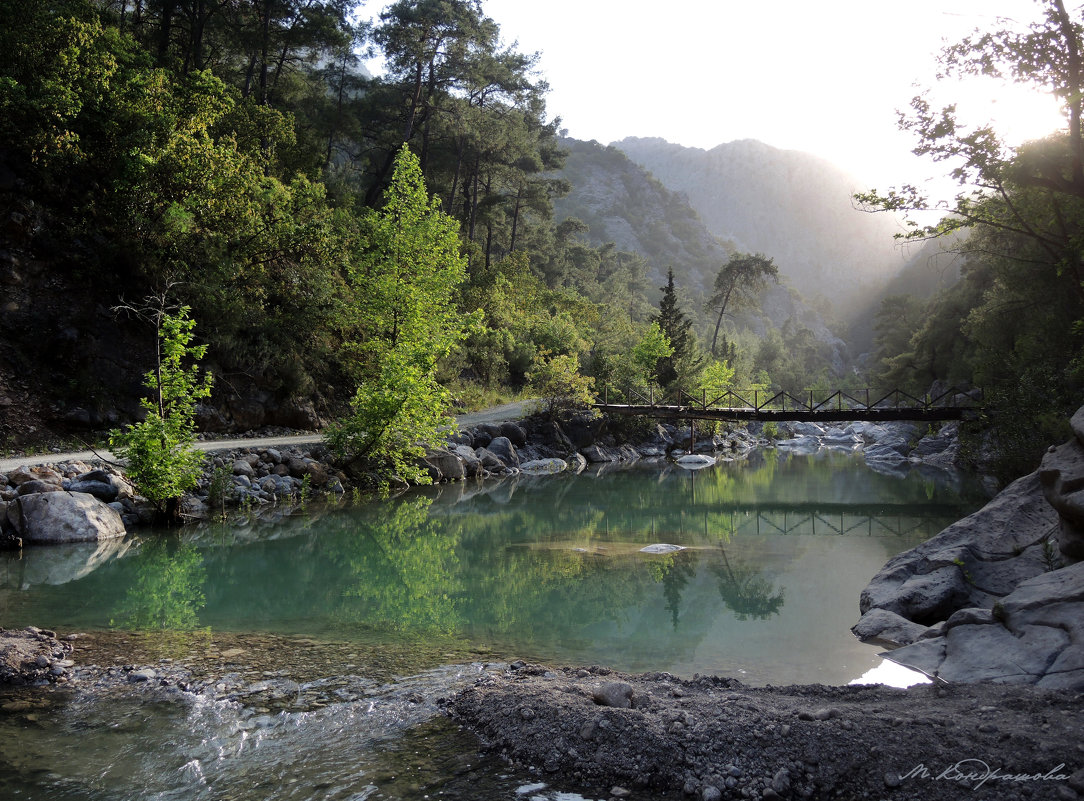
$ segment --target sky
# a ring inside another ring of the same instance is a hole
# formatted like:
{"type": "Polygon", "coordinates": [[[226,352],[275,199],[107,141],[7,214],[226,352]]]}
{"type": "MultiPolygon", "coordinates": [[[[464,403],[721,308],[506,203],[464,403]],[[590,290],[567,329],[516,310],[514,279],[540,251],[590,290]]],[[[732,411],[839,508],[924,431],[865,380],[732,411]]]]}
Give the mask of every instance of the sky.
{"type": "MultiPolygon", "coordinates": [[[[936,55],[945,42],[955,42],[976,28],[988,29],[1008,18],[1025,24],[1041,17],[1040,4],[1030,0],[626,0],[483,0],[484,12],[499,24],[503,41],[525,52],[540,52],[539,71],[550,86],[546,109],[573,137],[607,144],[628,136],[659,137],[684,146],[706,148],[749,137],[779,148],[806,151],[835,163],[872,188],[921,182],[945,175],[946,167],[912,157],[913,137],[897,129],[897,116],[922,89],[936,85],[936,55]]],[[[937,85],[938,95],[974,108],[969,119],[998,121],[1012,139],[1036,138],[1061,126],[1056,106],[1051,98],[974,79],[967,85],[937,85]]],[[[1068,2],[1070,14],[1080,3],[1068,2]]]]}

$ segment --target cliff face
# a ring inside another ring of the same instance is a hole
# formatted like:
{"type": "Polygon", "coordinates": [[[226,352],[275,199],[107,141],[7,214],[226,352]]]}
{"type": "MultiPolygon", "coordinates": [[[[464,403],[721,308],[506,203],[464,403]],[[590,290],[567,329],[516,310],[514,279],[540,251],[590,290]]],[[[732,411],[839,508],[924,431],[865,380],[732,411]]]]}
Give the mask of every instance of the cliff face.
{"type": "Polygon", "coordinates": [[[684,197],[670,190],[618,149],[590,142],[567,139],[561,142],[568,155],[561,175],[571,183],[572,191],[554,204],[558,220],[576,217],[590,226],[589,238],[595,246],[612,241],[619,250],[639,253],[648,261],[650,283],[657,285],[665,281],[667,267],[672,266],[678,283],[696,295],[708,291],[718,269],[735,250],[734,244],[714,235],[684,197]]]}
{"type": "Polygon", "coordinates": [[[772,256],[791,285],[807,296],[822,295],[832,299],[836,308],[846,308],[858,295],[878,289],[904,265],[905,257],[892,235],[901,230],[897,221],[885,214],[870,214],[855,208],[851,195],[868,188],[822,159],[801,152],[780,150],[753,140],[734,141],[707,151],[675,145],[658,138],[627,138],[613,145],[653,174],[668,189],[683,194],[713,235],[732,241],[738,250],[772,256]]]}

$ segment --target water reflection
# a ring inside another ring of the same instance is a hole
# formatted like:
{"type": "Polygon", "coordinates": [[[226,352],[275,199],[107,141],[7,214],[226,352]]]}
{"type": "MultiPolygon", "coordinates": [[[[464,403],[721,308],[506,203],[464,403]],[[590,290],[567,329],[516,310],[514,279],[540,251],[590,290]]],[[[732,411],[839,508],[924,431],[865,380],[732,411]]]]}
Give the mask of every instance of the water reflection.
{"type": "Polygon", "coordinates": [[[65,584],[29,583],[35,551],[26,550],[22,567],[6,566],[2,625],[43,624],[59,628],[110,627],[298,633],[342,640],[484,646],[498,657],[609,664],[623,669],[732,674],[753,682],[847,681],[873,663],[873,652],[849,634],[861,588],[891,555],[918,542],[978,506],[982,497],[959,484],[916,473],[904,479],[874,473],[849,454],[784,455],[771,451],[749,460],[688,473],[659,462],[580,476],[515,477],[500,483],[446,485],[378,504],[264,526],[212,525],[144,543],[125,557],[103,559],[87,550],[93,569],[70,569],[65,584]],[[683,545],[687,550],[668,554],[640,554],[642,546],[662,542],[683,545]]]}

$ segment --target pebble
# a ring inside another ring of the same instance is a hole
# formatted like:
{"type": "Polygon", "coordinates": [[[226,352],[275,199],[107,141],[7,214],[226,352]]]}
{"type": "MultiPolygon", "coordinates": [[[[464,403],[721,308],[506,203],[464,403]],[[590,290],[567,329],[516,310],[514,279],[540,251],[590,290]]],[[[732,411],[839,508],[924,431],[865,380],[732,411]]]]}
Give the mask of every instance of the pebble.
{"type": "Polygon", "coordinates": [[[610,791],[610,795],[615,798],[622,799],[627,798],[632,795],[631,790],[624,787],[614,785],[610,791]]]}
{"type": "Polygon", "coordinates": [[[150,681],[156,678],[157,674],[155,670],[148,668],[142,668],[144,669],[134,670],[128,674],[128,681],[134,683],[150,681]]]}
{"type": "Polygon", "coordinates": [[[883,778],[884,783],[887,788],[893,789],[902,786],[902,779],[898,773],[886,773],[883,778]]]}

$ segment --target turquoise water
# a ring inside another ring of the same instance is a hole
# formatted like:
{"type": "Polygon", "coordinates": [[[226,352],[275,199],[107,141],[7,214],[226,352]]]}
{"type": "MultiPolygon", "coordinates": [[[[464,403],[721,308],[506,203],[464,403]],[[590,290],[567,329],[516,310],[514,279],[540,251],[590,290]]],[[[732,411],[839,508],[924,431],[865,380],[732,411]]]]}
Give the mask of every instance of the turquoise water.
{"type": "MultiPolygon", "coordinates": [[[[381,502],[267,523],[239,519],[105,546],[63,546],[0,556],[0,626],[40,625],[66,632],[158,631],[171,645],[171,659],[202,654],[211,638],[222,649],[234,638],[242,644],[234,661],[255,660],[251,637],[275,642],[273,661],[289,673],[303,644],[322,653],[317,674],[394,677],[414,675],[435,686],[478,668],[450,668],[445,665],[523,659],[554,664],[605,664],[622,670],[731,675],[751,684],[847,683],[879,664],[878,649],[858,643],[848,631],[858,617],[858,593],[886,560],[982,505],[982,497],[973,484],[937,471],[886,475],[869,470],[859,456],[825,451],[811,456],[767,452],[693,473],[656,461],[628,469],[437,487],[381,502]],[[654,555],[640,549],[661,542],[685,549],[654,555]]],[[[38,781],[0,760],[0,790],[7,775],[9,797],[247,797],[222,790],[265,774],[278,748],[318,754],[292,792],[267,789],[256,798],[412,798],[388,760],[421,735],[415,721],[387,699],[390,718],[375,720],[352,700],[326,708],[276,713],[270,725],[244,723],[253,712],[217,706],[154,712],[151,730],[116,741],[117,757],[107,744],[75,775],[38,781]],[[153,741],[172,742],[201,765],[199,778],[151,752],[153,741]],[[245,740],[218,784],[205,782],[207,766],[245,740]],[[351,729],[351,758],[331,732],[351,729]],[[97,795],[87,775],[116,778],[97,795]],[[329,782],[343,793],[317,792],[329,782]]],[[[433,767],[433,761],[466,759],[476,746],[442,724],[427,724],[431,758],[415,768],[447,797],[525,798],[524,779],[493,766],[482,771],[493,788],[477,796],[478,778],[459,795],[451,790],[466,769],[433,767]]],[[[99,730],[90,720],[125,711],[83,700],[77,708],[59,704],[53,725],[16,734],[27,750],[62,747],[99,730]]],[[[20,717],[0,715],[0,728],[18,728],[20,717]]]]}

